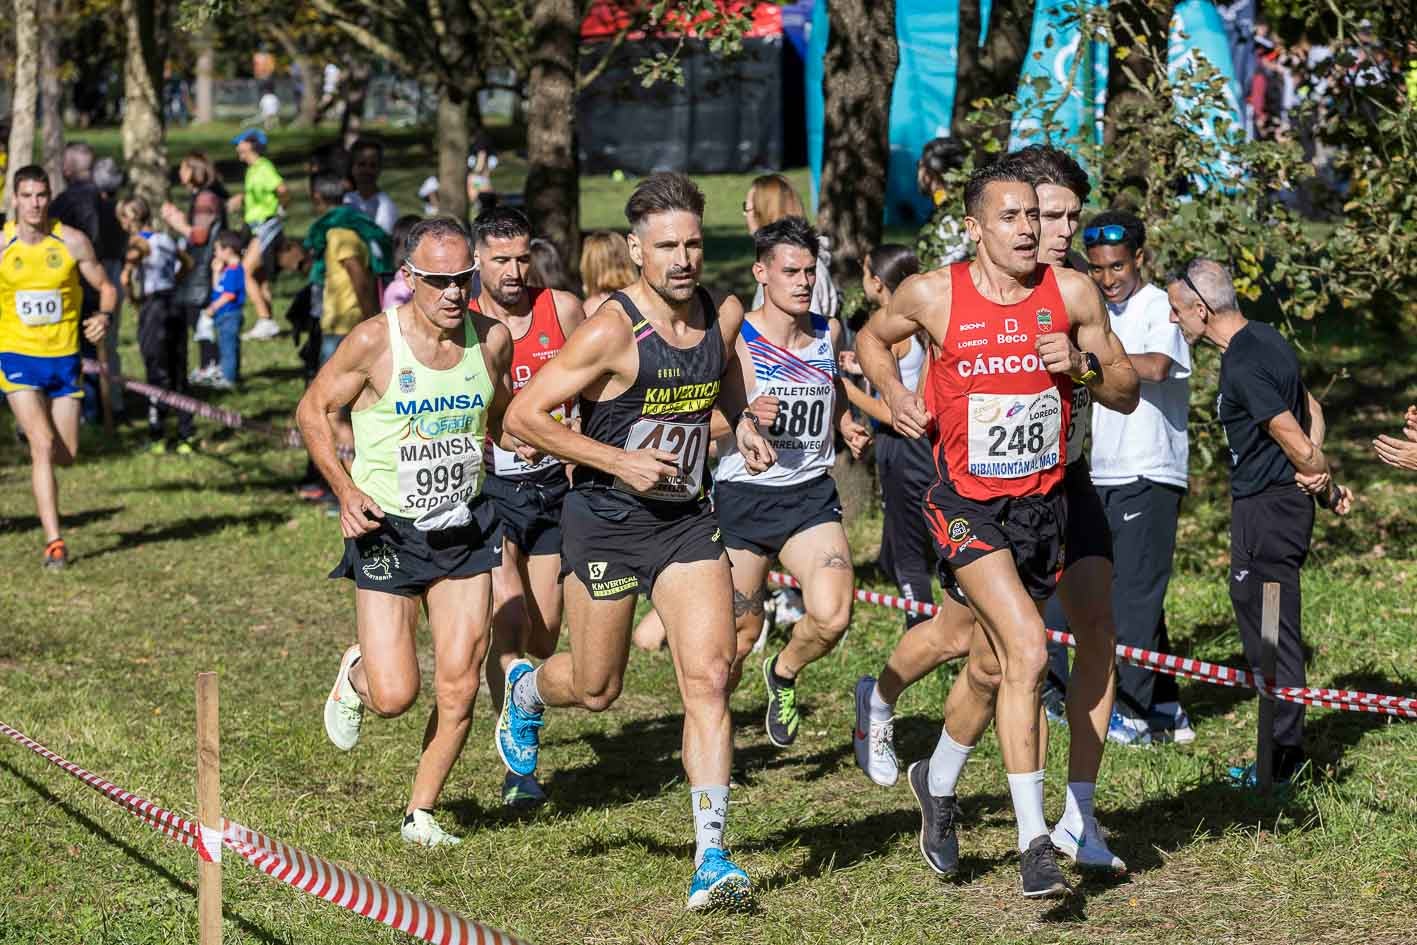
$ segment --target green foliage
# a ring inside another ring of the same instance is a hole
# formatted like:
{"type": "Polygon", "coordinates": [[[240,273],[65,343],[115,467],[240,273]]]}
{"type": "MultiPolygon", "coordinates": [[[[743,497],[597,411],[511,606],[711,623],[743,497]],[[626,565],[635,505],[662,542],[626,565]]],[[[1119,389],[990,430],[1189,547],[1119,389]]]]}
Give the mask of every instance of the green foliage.
{"type": "Polygon", "coordinates": [[[672,49],[659,51],[648,56],[635,66],[634,71],[646,88],[660,82],[669,82],[683,86],[684,77],[680,59],[690,31],[706,40],[709,50],[715,58],[724,58],[741,53],[743,39],[753,22],[748,7],[737,8],[712,0],[657,0],[649,9],[647,18],[650,30],[665,29],[678,33],[677,40],[672,49]]]}

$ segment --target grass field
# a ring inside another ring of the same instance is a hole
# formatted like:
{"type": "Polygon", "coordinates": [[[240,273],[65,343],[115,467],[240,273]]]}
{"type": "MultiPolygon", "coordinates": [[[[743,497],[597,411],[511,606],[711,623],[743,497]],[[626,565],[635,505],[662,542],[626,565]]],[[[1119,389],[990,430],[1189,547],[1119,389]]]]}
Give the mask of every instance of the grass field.
{"type": "MultiPolygon", "coordinates": [[[[678,751],[681,712],[667,654],[633,655],[623,698],[609,714],[552,713],[545,735],[542,767],[552,801],[534,816],[513,816],[499,807],[491,712],[481,699],[468,747],[446,790],[439,818],[467,840],[454,850],[410,850],[396,836],[428,700],[399,721],[371,719],[357,751],[345,756],[326,743],[319,712],[339,656],[355,630],[349,586],[324,579],[339,555],[338,524],[294,497],[303,454],[201,423],[202,452],[190,458],[146,456],[134,427],[110,443],[86,429],[81,465],[62,474],[62,503],[74,566],[60,574],[42,573],[26,465],[7,412],[0,419],[0,719],[125,788],[183,812],[194,810],[193,674],[204,669],[221,673],[223,792],[227,816],[536,943],[1145,943],[1409,943],[1417,939],[1417,725],[1311,709],[1309,729],[1315,779],[1272,801],[1222,786],[1225,767],[1253,758],[1256,704],[1245,692],[1185,683],[1181,693],[1200,734],[1193,747],[1108,751],[1098,792],[1101,821],[1133,871],[1127,880],[1083,880],[1076,896],[1047,906],[1019,898],[1012,816],[994,737],[987,735],[964,777],[963,878],[943,884],[923,866],[916,848],[917,812],[906,784],[877,789],[853,765],[851,683],[880,666],[901,629],[895,615],[861,605],[843,647],[805,673],[800,691],[809,713],[795,748],[776,751],[762,733],[763,688],[753,672],[733,699],[738,743],[728,841],[759,887],[759,909],[748,915],[685,915],[692,828],[678,751]]],[[[1417,695],[1416,481],[1377,464],[1366,443],[1417,396],[1417,349],[1353,332],[1313,336],[1307,345],[1317,388],[1340,373],[1328,394],[1331,441],[1361,499],[1347,522],[1322,514],[1304,589],[1311,683],[1417,695]]],[[[194,858],[25,750],[0,747],[0,943],[171,943],[196,941],[194,858]]],[[[1167,605],[1173,641],[1185,653],[1238,665],[1240,652],[1226,591],[1226,507],[1214,477],[1200,479],[1183,513],[1178,569],[1167,605]]],[[[225,869],[227,942],[321,945],[409,940],[229,862],[225,869]]],[[[247,384],[219,402],[271,423],[287,421],[301,383],[290,346],[280,342],[246,345],[247,384]]],[[[905,761],[926,755],[935,740],[950,668],[908,692],[898,708],[898,746],[905,761]]],[[[728,274],[747,257],[736,210],[746,178],[708,180],[715,259],[728,274]]],[[[586,226],[609,225],[629,185],[587,182],[586,226]]],[[[863,583],[887,590],[872,566],[879,520],[866,516],[852,530],[863,583]]],[[[1054,728],[1048,768],[1050,819],[1061,811],[1067,734],[1054,728]]],[[[125,319],[126,363],[138,365],[132,317],[125,319]]],[[[410,141],[398,164],[412,169],[418,145],[410,141]]]]}

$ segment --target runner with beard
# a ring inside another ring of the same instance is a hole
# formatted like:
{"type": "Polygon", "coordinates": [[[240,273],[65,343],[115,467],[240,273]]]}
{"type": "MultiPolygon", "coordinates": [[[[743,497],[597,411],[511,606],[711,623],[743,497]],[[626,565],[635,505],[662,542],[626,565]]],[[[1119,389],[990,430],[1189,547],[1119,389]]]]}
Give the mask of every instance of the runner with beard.
{"type": "MultiPolygon", "coordinates": [[[[542,661],[554,654],[562,620],[561,547],[561,510],[569,485],[565,465],[549,454],[532,463],[492,442],[484,493],[493,503],[505,527],[502,562],[492,573],[493,633],[485,672],[489,695],[500,711],[506,672],[515,660],[529,653],[542,661]]],[[[472,236],[481,279],[481,293],[471,301],[471,308],[506,325],[515,341],[510,372],[513,396],[557,355],[574,329],[585,319],[580,301],[568,292],[527,287],[525,279],[531,264],[531,223],[520,210],[500,205],[480,214],[473,222],[472,236]]],[[[521,776],[508,769],[502,789],[503,803],[513,807],[536,806],[545,800],[544,790],[532,775],[521,776]]],[[[573,400],[554,413],[560,420],[569,420],[575,411],[573,400]]]]}
{"type": "Polygon", "coordinates": [[[525,660],[513,663],[495,740],[503,759],[514,772],[527,776],[536,769],[545,706],[575,706],[592,711],[605,711],[620,694],[637,594],[649,594],[666,628],[684,708],[683,757],[695,830],[695,868],[688,899],[688,909],[745,904],[753,890],[748,875],[728,858],[723,845],[733,747],[728,683],[735,652],[731,570],[704,487],[712,413],[716,407],[733,420],[737,445],[749,470],[761,473],[777,459],[751,415],[734,353],[743,311],[735,299],[716,307],[698,283],[703,263],[703,194],[687,176],[660,172],[640,182],[627,203],[628,244],[641,278],[625,290],[614,293],[516,397],[508,415],[508,429],[536,448],[576,464],[573,489],[565,501],[562,520],[570,651],[557,653],[535,669],[525,660]],[[564,403],[579,396],[582,432],[569,428],[555,416],[564,403]]]}
{"type": "MultiPolygon", "coordinates": [[[[1138,383],[1124,352],[1111,334],[1098,293],[1085,275],[1039,263],[1039,202],[1029,167],[1008,159],[976,171],[965,190],[966,225],[979,250],[975,261],[906,280],[885,313],[876,314],[857,338],[861,366],[889,403],[895,428],[909,436],[932,435],[940,476],[924,504],[950,584],[956,584],[982,629],[983,649],[998,656],[997,727],[1017,820],[1024,896],[1049,898],[1068,891],[1043,814],[1039,686],[1045,666],[1042,608],[1062,570],[1068,512],[1063,483],[1073,383],[1087,384],[1098,398],[1124,413],[1135,407],[1138,383]],[[930,365],[925,400],[903,386],[889,346],[923,328],[941,353],[930,365]]],[[[967,670],[957,679],[946,705],[946,727],[932,759],[910,765],[909,780],[922,809],[921,852],[932,869],[948,875],[958,871],[955,784],[973,746],[995,714],[996,691],[979,665],[981,646],[974,644],[967,670]]]]}

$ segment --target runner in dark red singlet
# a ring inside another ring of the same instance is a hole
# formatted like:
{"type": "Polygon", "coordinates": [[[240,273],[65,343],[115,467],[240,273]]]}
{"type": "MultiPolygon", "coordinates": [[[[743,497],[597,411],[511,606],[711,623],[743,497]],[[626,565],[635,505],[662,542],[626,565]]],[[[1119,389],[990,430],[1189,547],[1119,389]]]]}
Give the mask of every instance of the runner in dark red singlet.
{"type": "MultiPolygon", "coordinates": [[[[1062,485],[1073,383],[1086,383],[1095,399],[1125,411],[1135,407],[1137,378],[1110,329],[1100,298],[1087,276],[1038,264],[1039,202],[1026,170],[1005,160],[976,171],[965,188],[966,228],[979,249],[975,261],[907,279],[887,310],[874,316],[856,339],[860,365],[890,405],[893,426],[907,436],[931,435],[939,477],[923,504],[942,561],[970,605],[1003,669],[996,710],[997,727],[1019,830],[1024,896],[1060,896],[1068,891],[1043,816],[1043,772],[1038,758],[1039,692],[1046,656],[1041,607],[1055,586],[1062,564],[1067,511],[1062,485]],[[889,346],[923,328],[941,353],[929,366],[924,399],[902,385],[889,346]]],[[[954,783],[980,732],[979,700],[965,696],[971,689],[984,691],[974,668],[959,676],[946,708],[947,725],[932,759],[910,765],[909,780],[922,809],[921,851],[931,868],[950,875],[958,868],[954,783]],[[969,717],[956,720],[956,705],[969,717]]]]}
{"type": "MultiPolygon", "coordinates": [[[[554,653],[562,621],[561,540],[560,520],[563,502],[569,487],[564,464],[549,454],[532,463],[488,440],[485,461],[489,474],[483,488],[505,526],[502,564],[492,572],[493,629],[485,671],[489,695],[500,708],[506,673],[516,659],[530,654],[542,660],[554,653]]],[[[480,293],[468,306],[505,324],[515,340],[510,375],[514,396],[559,352],[570,334],[585,318],[580,301],[571,293],[527,286],[524,279],[530,265],[531,223],[520,210],[500,205],[477,216],[471,228],[480,277],[480,293]]],[[[509,806],[527,807],[539,805],[546,797],[535,777],[508,771],[503,781],[503,802],[509,806]]],[[[567,422],[574,412],[569,402],[552,415],[567,422]]]]}

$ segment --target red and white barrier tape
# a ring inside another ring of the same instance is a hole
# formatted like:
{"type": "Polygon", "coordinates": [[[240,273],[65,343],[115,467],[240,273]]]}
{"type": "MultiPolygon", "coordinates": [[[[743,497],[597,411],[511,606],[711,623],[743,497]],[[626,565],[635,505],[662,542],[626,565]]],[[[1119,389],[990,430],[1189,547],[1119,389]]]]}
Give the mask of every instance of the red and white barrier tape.
{"type": "MultiPolygon", "coordinates": [[[[1277,687],[1260,682],[1250,671],[1215,663],[1156,652],[1120,644],[1116,646],[1117,655],[1128,662],[1172,675],[1225,686],[1257,689],[1281,700],[1320,707],[1389,715],[1397,717],[1417,719],[1417,698],[1311,687],[1277,687]]],[[[936,609],[933,605],[857,588],[854,594],[856,600],[932,617],[936,609]]],[[[783,586],[800,588],[800,582],[788,574],[769,571],[768,581],[783,586]]],[[[1049,629],[1047,633],[1050,639],[1068,646],[1075,646],[1073,635],[1049,629]]]]}
{"type": "Polygon", "coordinates": [[[232,821],[224,820],[224,830],[220,832],[179,816],[121,788],[67,760],[1,721],[0,732],[123,807],[157,832],[196,850],[200,859],[220,863],[223,845],[273,879],[415,938],[438,945],[524,945],[519,940],[496,929],[465,918],[391,886],[339,866],[232,821]]]}
{"type": "MultiPolygon", "coordinates": [[[[211,420],[231,429],[241,429],[262,434],[289,448],[305,448],[299,431],[292,427],[283,430],[270,425],[247,420],[241,413],[214,406],[191,396],[162,388],[121,375],[109,374],[110,381],[120,387],[132,390],[156,403],[211,420]]],[[[83,369],[86,374],[102,374],[99,363],[91,359],[83,359],[83,369]]],[[[352,460],[354,452],[346,447],[337,447],[336,451],[341,459],[352,460]]]]}

